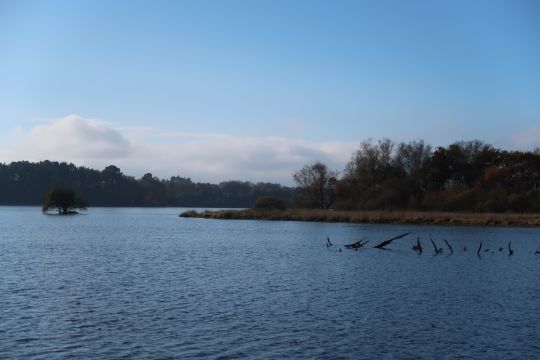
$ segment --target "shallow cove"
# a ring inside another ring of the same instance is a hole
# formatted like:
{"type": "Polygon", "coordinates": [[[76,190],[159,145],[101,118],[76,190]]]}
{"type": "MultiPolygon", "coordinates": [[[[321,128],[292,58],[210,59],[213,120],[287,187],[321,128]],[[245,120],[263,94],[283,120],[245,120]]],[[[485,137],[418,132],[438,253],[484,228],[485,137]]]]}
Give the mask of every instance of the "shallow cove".
{"type": "Polygon", "coordinates": [[[249,221],[178,218],[181,208],[91,208],[82,216],[44,216],[38,207],[0,207],[0,354],[9,358],[58,358],[79,357],[102,358],[193,358],[197,357],[250,358],[443,358],[468,357],[478,359],[508,358],[535,359],[540,351],[540,257],[533,254],[540,246],[540,230],[536,228],[503,228],[343,224],[270,221],[249,221]],[[405,232],[414,233],[392,243],[387,251],[372,249],[334,251],[338,248],[367,236],[368,246],[405,232]],[[443,248],[443,255],[434,257],[429,238],[430,232],[437,245],[443,248]],[[419,235],[424,249],[420,257],[411,250],[419,235]],[[510,239],[515,254],[509,257],[505,247],[510,239]],[[455,253],[450,256],[443,239],[452,244],[455,253]],[[480,258],[475,254],[480,240],[484,242],[480,258]],[[334,247],[324,246],[328,235],[334,247]]]}

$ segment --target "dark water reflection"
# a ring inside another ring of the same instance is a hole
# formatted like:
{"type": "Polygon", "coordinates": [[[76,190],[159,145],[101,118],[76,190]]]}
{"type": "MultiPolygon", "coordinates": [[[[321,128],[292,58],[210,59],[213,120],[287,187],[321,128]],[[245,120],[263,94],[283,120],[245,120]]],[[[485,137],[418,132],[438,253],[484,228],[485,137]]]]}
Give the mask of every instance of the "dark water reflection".
{"type": "Polygon", "coordinates": [[[44,216],[35,208],[2,208],[0,213],[0,358],[191,358],[407,358],[536,359],[540,356],[540,258],[533,253],[540,247],[540,229],[422,227],[386,225],[359,225],[250,221],[220,221],[178,218],[179,209],[92,209],[87,215],[67,217],[44,216]],[[388,251],[372,249],[337,252],[324,246],[327,234],[337,246],[368,236],[370,245],[408,230],[415,234],[393,243],[388,251]],[[445,250],[442,256],[433,256],[428,234],[445,250]],[[421,237],[425,252],[418,257],[411,248],[417,236],[421,237]],[[481,239],[488,251],[476,257],[476,249],[481,239]],[[456,253],[450,257],[442,239],[448,239],[456,253]],[[515,254],[509,257],[505,247],[511,239],[515,254]]]}

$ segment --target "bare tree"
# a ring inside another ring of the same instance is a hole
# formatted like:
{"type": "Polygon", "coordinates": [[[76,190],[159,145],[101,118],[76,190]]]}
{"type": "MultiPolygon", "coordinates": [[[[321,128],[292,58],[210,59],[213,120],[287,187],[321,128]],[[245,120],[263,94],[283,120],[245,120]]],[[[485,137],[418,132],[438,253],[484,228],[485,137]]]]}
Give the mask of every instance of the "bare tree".
{"type": "Polygon", "coordinates": [[[371,138],[360,143],[360,148],[353,155],[351,160],[347,165],[345,172],[345,177],[349,179],[354,179],[362,188],[367,189],[379,183],[393,172],[393,156],[395,145],[391,140],[387,139],[380,140],[376,142],[371,138]]]}
{"type": "Polygon", "coordinates": [[[302,193],[309,201],[311,203],[322,209],[326,208],[327,209],[331,206],[335,199],[334,191],[337,180],[337,172],[329,169],[326,164],[320,162],[316,162],[305,166],[293,175],[294,180],[300,189],[302,193]]]}
{"type": "Polygon", "coordinates": [[[418,141],[412,141],[408,143],[402,143],[398,144],[395,155],[395,161],[403,170],[408,175],[417,176],[420,171],[426,166],[432,155],[432,149],[430,145],[426,144],[422,139],[418,141]]]}

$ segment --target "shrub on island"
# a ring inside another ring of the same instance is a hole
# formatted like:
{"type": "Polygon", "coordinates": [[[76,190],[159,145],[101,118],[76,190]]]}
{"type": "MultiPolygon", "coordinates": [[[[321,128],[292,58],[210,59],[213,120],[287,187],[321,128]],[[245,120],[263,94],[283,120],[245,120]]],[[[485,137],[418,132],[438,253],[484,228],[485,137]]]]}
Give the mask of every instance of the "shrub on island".
{"type": "Polygon", "coordinates": [[[53,188],[48,191],[45,196],[42,207],[42,211],[45,213],[52,209],[56,209],[57,213],[61,215],[74,214],[78,213],[76,209],[82,210],[86,210],[87,204],[83,201],[76,195],[75,191],[71,189],[57,188],[53,188]]]}

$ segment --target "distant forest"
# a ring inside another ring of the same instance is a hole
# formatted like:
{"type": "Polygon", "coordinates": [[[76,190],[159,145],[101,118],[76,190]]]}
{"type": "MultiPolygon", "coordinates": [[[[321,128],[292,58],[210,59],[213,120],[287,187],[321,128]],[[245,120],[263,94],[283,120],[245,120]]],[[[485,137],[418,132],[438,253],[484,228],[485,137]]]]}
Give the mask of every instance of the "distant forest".
{"type": "Polygon", "coordinates": [[[236,181],[228,181],[215,184],[194,182],[188,178],[174,176],[167,180],[160,179],[148,173],[139,179],[124,175],[118,167],[111,165],[100,171],[63,162],[44,161],[36,163],[22,161],[9,164],[0,164],[0,205],[41,205],[44,196],[51,187],[71,188],[90,206],[167,206],[190,207],[251,207],[259,197],[267,196],[281,198],[289,202],[295,189],[271,183],[255,183],[236,181]]]}
{"type": "Polygon", "coordinates": [[[494,212],[540,212],[540,149],[525,152],[501,150],[480,141],[462,141],[443,147],[434,148],[423,141],[397,143],[384,139],[363,141],[345,168],[340,173],[319,162],[306,165],[291,176],[298,186],[288,187],[272,183],[256,183],[237,181],[228,181],[215,184],[194,182],[187,178],[175,176],[167,180],[158,178],[149,173],[138,179],[124,175],[118,167],[111,165],[100,171],[65,163],[46,161],[34,163],[24,161],[0,165],[0,205],[39,205],[47,191],[54,187],[71,188],[91,206],[167,206],[190,207],[252,207],[258,198],[279,198],[289,206],[308,208],[330,208],[344,210],[404,210],[437,211],[494,212]]]}

